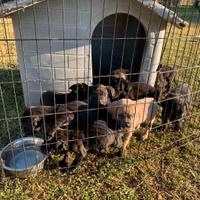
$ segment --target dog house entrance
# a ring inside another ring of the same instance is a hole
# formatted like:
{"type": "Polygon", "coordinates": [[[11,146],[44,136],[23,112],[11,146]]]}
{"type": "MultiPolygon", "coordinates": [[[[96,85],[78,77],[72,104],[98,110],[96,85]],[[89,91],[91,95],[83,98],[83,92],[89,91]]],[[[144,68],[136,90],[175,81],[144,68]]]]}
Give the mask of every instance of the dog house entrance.
{"type": "MultiPolygon", "coordinates": [[[[107,84],[110,78],[100,77],[103,76],[110,75],[110,71],[121,68],[129,69],[130,73],[136,73],[140,72],[140,68],[146,39],[146,34],[144,29],[141,23],[134,17],[127,14],[122,14],[120,13],[111,15],[103,19],[96,27],[93,33],[92,38],[92,54],[93,74],[94,78],[93,79],[94,84],[101,83],[107,84]]],[[[138,75],[132,76],[132,81],[136,81],[138,79],[138,75]]]]}

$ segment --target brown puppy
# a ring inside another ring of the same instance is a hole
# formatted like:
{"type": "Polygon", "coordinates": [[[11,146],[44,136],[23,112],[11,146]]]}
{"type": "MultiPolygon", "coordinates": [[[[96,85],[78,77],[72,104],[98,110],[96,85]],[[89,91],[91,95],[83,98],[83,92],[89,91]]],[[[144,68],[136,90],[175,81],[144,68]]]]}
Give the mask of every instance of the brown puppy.
{"type": "Polygon", "coordinates": [[[131,138],[132,134],[132,132],[139,128],[140,126],[143,122],[147,122],[147,126],[144,134],[142,137],[143,140],[147,139],[153,123],[155,119],[156,114],[158,110],[158,106],[155,102],[154,98],[144,98],[136,101],[134,101],[130,99],[122,99],[118,101],[116,101],[108,105],[108,113],[111,115],[112,119],[117,120],[119,126],[123,128],[123,127],[127,129],[127,134],[124,136],[123,141],[122,153],[124,154],[127,146],[131,138]]]}
{"type": "Polygon", "coordinates": [[[127,86],[128,82],[129,83],[128,79],[128,75],[127,75],[129,72],[129,70],[125,69],[115,69],[117,70],[113,70],[111,75],[112,75],[110,80],[110,84],[115,90],[118,98],[119,96],[119,99],[122,95],[124,98],[124,95],[123,95],[125,91],[124,91],[127,86]]]}
{"type": "Polygon", "coordinates": [[[53,106],[56,104],[64,104],[68,102],[76,101],[77,100],[82,101],[86,101],[90,94],[91,94],[91,89],[92,91],[93,86],[88,86],[87,84],[83,83],[78,83],[69,87],[70,90],[72,90],[68,93],[60,93],[52,91],[43,92],[41,98],[41,105],[46,106],[53,106]]]}
{"type": "Polygon", "coordinates": [[[53,128],[50,132],[49,134],[49,138],[52,138],[60,128],[68,126],[74,119],[78,110],[82,107],[87,108],[87,103],[86,103],[82,101],[75,101],[71,102],[64,104],[57,105],[56,114],[57,119],[53,128]]]}
{"type": "Polygon", "coordinates": [[[114,80],[120,81],[120,79],[127,80],[128,79],[128,75],[126,75],[130,72],[129,71],[128,69],[122,69],[124,68],[120,69],[113,70],[111,74],[112,76],[111,80],[115,82],[117,82],[114,80]]]}
{"type": "Polygon", "coordinates": [[[152,97],[157,100],[158,100],[160,93],[159,89],[156,88],[152,86],[145,83],[135,82],[130,82],[127,80],[121,79],[114,87],[116,91],[115,99],[113,98],[115,100],[121,99],[124,98],[128,98],[134,100],[141,99],[147,97],[152,97]]]}
{"type": "Polygon", "coordinates": [[[132,83],[128,83],[127,87],[126,98],[128,98],[134,100],[141,99],[147,97],[152,97],[157,100],[158,100],[160,94],[159,90],[156,89],[158,88],[152,87],[152,86],[145,83],[135,82],[130,82],[132,83]]]}
{"type": "Polygon", "coordinates": [[[46,130],[47,128],[48,130],[47,126],[48,128],[51,122],[52,122],[54,118],[53,119],[53,114],[50,114],[54,112],[54,107],[50,106],[46,106],[40,107],[42,106],[36,107],[32,106],[32,107],[26,109],[24,113],[23,112],[23,116],[21,119],[22,126],[24,130],[25,135],[27,136],[29,135],[33,135],[34,132],[38,130],[43,122],[43,119],[45,119],[46,130]]]}
{"type": "Polygon", "coordinates": [[[117,100],[123,98],[129,98],[133,100],[135,100],[147,97],[153,97],[157,100],[160,94],[158,89],[149,85],[145,83],[137,82],[132,82],[128,80],[128,75],[129,71],[125,69],[117,69],[112,72],[111,82],[111,86],[115,89],[116,93],[116,97],[115,100],[117,100]]]}
{"type": "Polygon", "coordinates": [[[35,107],[33,106],[29,108],[27,108],[23,114],[23,117],[21,118],[22,126],[24,130],[25,135],[33,135],[34,132],[38,130],[44,122],[45,119],[45,124],[46,132],[48,133],[54,126],[63,125],[70,122],[73,118],[73,111],[77,111],[81,106],[85,106],[88,104],[87,103],[80,101],[73,101],[75,102],[71,102],[64,104],[60,104],[56,106],[56,110],[53,106],[41,106],[35,107]],[[55,125],[55,117],[57,117],[57,121],[55,125]]]}

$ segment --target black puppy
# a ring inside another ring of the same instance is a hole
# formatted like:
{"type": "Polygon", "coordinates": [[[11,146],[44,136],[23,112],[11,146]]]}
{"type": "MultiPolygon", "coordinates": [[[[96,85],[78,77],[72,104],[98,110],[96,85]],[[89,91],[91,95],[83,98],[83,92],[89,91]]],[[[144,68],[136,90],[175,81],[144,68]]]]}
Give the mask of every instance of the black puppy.
{"type": "Polygon", "coordinates": [[[129,98],[133,100],[135,100],[147,97],[154,97],[157,101],[160,94],[160,91],[156,88],[145,83],[134,82],[130,82],[128,79],[128,74],[127,76],[128,70],[122,69],[117,69],[112,72],[111,85],[115,90],[116,91],[115,98],[112,99],[114,100],[118,100],[122,98],[129,98]]]}
{"type": "Polygon", "coordinates": [[[116,94],[117,94],[115,99],[113,100],[118,100],[124,98],[128,98],[132,100],[136,100],[141,99],[147,97],[153,97],[157,101],[160,95],[160,91],[156,88],[145,83],[135,82],[130,82],[126,80],[122,80],[120,84],[121,84],[120,89],[121,87],[121,90],[117,89],[116,94]]]}
{"type": "MultiPolygon", "coordinates": [[[[191,90],[189,85],[185,83],[186,84],[180,85],[179,85],[167,96],[165,100],[161,102],[161,105],[163,109],[162,112],[162,123],[165,124],[169,121],[172,122],[174,121],[174,128],[175,130],[179,130],[182,128],[182,124],[183,118],[187,115],[189,108],[189,107],[191,100],[191,90]]],[[[166,127],[166,125],[165,125],[161,128],[165,129],[166,127]]]]}
{"type": "Polygon", "coordinates": [[[117,70],[113,70],[111,74],[111,80],[110,85],[115,88],[119,88],[121,84],[120,85],[121,81],[126,80],[128,80],[128,75],[127,75],[129,72],[129,70],[125,69],[115,69],[117,70]]]}
{"type": "Polygon", "coordinates": [[[152,97],[156,100],[158,100],[160,93],[160,91],[156,89],[156,88],[145,83],[133,82],[130,83],[129,82],[126,88],[127,92],[126,93],[126,98],[131,98],[129,99],[136,100],[141,99],[147,97],[152,97]]]}
{"type": "Polygon", "coordinates": [[[48,106],[53,106],[57,104],[64,104],[68,102],[71,102],[76,100],[83,101],[87,101],[87,99],[89,96],[93,87],[88,85],[84,83],[79,83],[71,86],[69,88],[71,91],[68,93],[59,93],[51,91],[44,92],[41,97],[41,105],[48,106]]]}

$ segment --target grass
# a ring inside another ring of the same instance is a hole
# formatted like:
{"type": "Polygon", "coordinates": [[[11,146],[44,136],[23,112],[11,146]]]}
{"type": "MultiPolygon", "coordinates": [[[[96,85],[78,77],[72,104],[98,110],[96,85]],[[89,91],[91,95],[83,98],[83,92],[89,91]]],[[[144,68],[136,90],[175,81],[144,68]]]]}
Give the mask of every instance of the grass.
{"type": "MultiPolygon", "coordinates": [[[[199,137],[200,129],[199,121],[200,103],[199,93],[193,96],[193,101],[190,110],[190,114],[184,123],[184,130],[180,133],[176,133],[169,129],[163,134],[156,129],[153,130],[148,141],[142,142],[137,140],[135,136],[132,138],[126,159],[120,158],[118,159],[98,158],[90,154],[77,169],[76,173],[70,175],[62,174],[57,170],[45,170],[38,175],[29,177],[25,179],[2,179],[0,186],[0,199],[87,199],[156,199],[160,200],[165,199],[175,199],[196,200],[200,198],[200,172],[199,167],[200,153],[200,141],[199,137]]],[[[184,36],[193,36],[199,34],[200,28],[197,20],[198,12],[191,7],[186,7],[182,6],[178,12],[183,15],[188,12],[187,19],[192,21],[191,26],[182,31],[168,25],[169,36],[164,49],[162,59],[163,63],[173,64],[177,70],[176,83],[188,82],[192,87],[193,91],[199,91],[199,85],[200,75],[199,68],[192,68],[199,64],[200,54],[199,40],[185,38],[184,36]],[[190,17],[194,11],[195,16],[190,17]]],[[[0,135],[0,149],[11,140],[21,135],[20,124],[17,117],[23,113],[24,107],[21,83],[17,83],[20,79],[19,70],[17,65],[15,45],[12,43],[0,45],[1,56],[0,77],[1,86],[0,101],[0,119],[10,118],[7,124],[4,119],[0,121],[1,134],[0,135]],[[8,51],[12,53],[13,57],[9,58],[6,56],[8,51]],[[13,78],[15,81],[14,88],[12,82],[13,78]],[[1,101],[3,100],[5,105],[1,101]]],[[[0,29],[0,37],[5,37],[5,31],[0,29]]],[[[160,118],[157,119],[156,125],[160,125],[160,118]]]]}

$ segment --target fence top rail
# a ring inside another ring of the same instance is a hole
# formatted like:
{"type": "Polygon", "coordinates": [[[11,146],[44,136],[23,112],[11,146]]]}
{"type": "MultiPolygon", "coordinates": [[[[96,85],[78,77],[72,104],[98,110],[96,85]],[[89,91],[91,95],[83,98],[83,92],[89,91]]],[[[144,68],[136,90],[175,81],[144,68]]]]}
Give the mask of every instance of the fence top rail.
{"type": "MultiPolygon", "coordinates": [[[[175,12],[164,6],[154,0],[134,0],[132,1],[136,1],[142,4],[143,7],[148,9],[152,12],[159,16],[163,20],[167,22],[169,22],[173,24],[177,27],[179,28],[183,28],[189,25],[188,22],[187,22],[179,17],[177,15],[175,12]]],[[[45,0],[11,0],[5,3],[2,3],[2,0],[1,1],[1,6],[0,13],[0,17],[4,17],[16,12],[19,10],[23,10],[27,8],[42,2],[47,1],[45,0]]]]}

